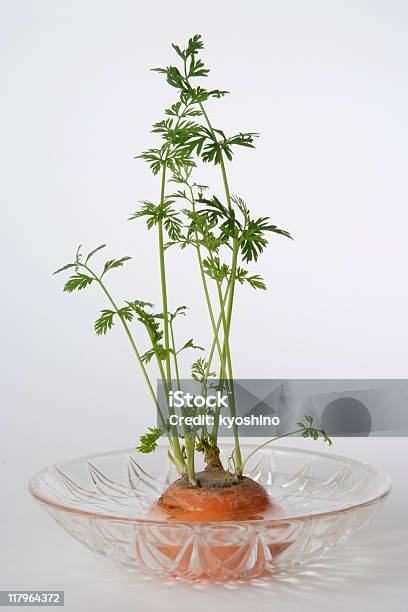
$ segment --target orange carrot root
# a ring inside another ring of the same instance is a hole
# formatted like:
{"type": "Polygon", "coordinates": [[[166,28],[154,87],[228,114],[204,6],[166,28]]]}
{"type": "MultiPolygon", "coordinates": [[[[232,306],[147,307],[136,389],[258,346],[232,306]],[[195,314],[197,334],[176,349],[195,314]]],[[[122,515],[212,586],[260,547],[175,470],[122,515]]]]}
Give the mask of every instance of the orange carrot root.
{"type": "Polygon", "coordinates": [[[187,520],[205,521],[228,520],[235,518],[243,519],[252,517],[266,508],[270,503],[269,497],[264,487],[247,477],[243,477],[236,484],[228,474],[224,473],[203,471],[197,474],[198,487],[191,487],[186,479],[180,479],[174,482],[165,490],[158,503],[159,507],[170,514],[172,518],[187,520]]]}

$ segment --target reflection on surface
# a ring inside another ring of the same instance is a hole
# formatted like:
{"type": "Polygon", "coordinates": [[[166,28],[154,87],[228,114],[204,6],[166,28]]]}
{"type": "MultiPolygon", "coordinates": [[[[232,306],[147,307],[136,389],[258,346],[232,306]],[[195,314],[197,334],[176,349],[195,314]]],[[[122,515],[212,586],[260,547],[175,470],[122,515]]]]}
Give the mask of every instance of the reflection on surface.
{"type": "Polygon", "coordinates": [[[134,594],[137,601],[138,594],[152,604],[155,600],[170,594],[175,604],[179,606],[190,598],[193,592],[200,593],[200,602],[195,598],[195,610],[199,609],[215,597],[217,602],[217,608],[230,609],[239,598],[240,606],[260,601],[260,597],[268,597],[272,605],[274,596],[279,595],[281,600],[290,595],[292,603],[300,603],[308,599],[309,594],[323,597],[337,590],[351,589],[354,585],[358,585],[360,591],[368,590],[377,583],[384,581],[384,574],[400,577],[402,565],[406,563],[407,549],[407,535],[399,532],[377,531],[373,527],[362,538],[359,534],[346,544],[315,561],[290,571],[258,577],[254,579],[223,582],[201,580],[189,582],[143,574],[128,568],[119,569],[112,564],[107,564],[101,571],[100,579],[109,583],[109,591],[114,586],[134,594]],[[301,596],[292,601],[294,594],[301,596]]]}

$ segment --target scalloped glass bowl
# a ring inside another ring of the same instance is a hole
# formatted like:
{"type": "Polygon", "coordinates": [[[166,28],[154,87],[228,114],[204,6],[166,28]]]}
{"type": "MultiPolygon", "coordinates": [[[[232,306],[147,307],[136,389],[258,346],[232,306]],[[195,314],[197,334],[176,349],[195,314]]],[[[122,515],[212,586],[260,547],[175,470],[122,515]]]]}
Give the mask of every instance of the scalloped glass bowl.
{"type": "MultiPolygon", "coordinates": [[[[123,450],[69,460],[47,468],[33,476],[29,484],[30,492],[61,526],[77,540],[92,550],[143,570],[187,579],[212,578],[219,580],[257,576],[265,572],[273,573],[315,559],[365,525],[390,491],[390,480],[386,474],[373,466],[332,454],[278,447],[265,448],[255,455],[245,473],[266,487],[272,501],[271,510],[254,519],[204,523],[175,521],[154,511],[155,502],[170,482],[178,477],[167,457],[167,447],[161,446],[151,455],[141,455],[133,449],[123,450]]],[[[224,466],[233,447],[223,446],[224,466]]],[[[251,445],[243,445],[244,456],[251,451],[251,445]]]]}

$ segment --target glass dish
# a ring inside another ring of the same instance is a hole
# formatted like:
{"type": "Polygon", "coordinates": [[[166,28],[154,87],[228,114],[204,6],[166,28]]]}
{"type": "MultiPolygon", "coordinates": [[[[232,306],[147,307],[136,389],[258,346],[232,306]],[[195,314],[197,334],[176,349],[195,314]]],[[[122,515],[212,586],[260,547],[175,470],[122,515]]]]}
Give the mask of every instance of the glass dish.
{"type": "MultiPolygon", "coordinates": [[[[178,477],[167,457],[167,448],[161,445],[151,455],[141,455],[134,448],[68,460],[44,469],[32,477],[29,484],[30,493],[66,531],[89,549],[146,571],[188,579],[209,578],[220,580],[258,576],[265,572],[273,573],[316,558],[340,543],[368,522],[390,490],[390,479],[384,472],[372,466],[334,454],[300,450],[277,446],[263,449],[248,463],[246,474],[267,488],[272,502],[271,509],[251,519],[204,523],[172,520],[155,510],[155,503],[167,485],[178,477]]],[[[223,463],[227,464],[233,448],[227,445],[222,448],[223,463]]],[[[243,445],[244,455],[248,454],[253,446],[243,445]]]]}

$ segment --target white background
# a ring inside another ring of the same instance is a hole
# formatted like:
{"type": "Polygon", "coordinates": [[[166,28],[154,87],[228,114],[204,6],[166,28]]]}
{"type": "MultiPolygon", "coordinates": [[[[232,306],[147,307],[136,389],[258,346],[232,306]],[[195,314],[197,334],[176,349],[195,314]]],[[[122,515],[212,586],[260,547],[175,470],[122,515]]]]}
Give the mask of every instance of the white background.
{"type": "MultiPolygon", "coordinates": [[[[107,257],[134,256],[127,269],[111,272],[112,290],[119,299],[159,300],[157,249],[153,233],[147,233],[141,223],[125,221],[141,199],[157,199],[159,185],[142,162],[132,157],[156,142],[149,127],[174,98],[174,91],[148,68],[174,61],[170,45],[200,31],[205,38],[207,63],[213,68],[209,85],[232,91],[232,95],[208,106],[215,125],[228,131],[260,131],[256,151],[240,150],[230,169],[231,190],[245,198],[252,209],[293,233],[296,242],[277,237],[257,268],[269,284],[268,294],[240,288],[233,327],[234,375],[245,378],[407,378],[408,337],[406,141],[408,4],[396,0],[184,2],[2,0],[0,11],[2,219],[2,319],[1,506],[2,552],[0,588],[65,588],[70,594],[69,610],[79,610],[79,595],[88,597],[87,609],[113,609],[118,596],[126,610],[159,598],[176,608],[177,596],[170,604],[167,592],[205,601],[228,607],[234,589],[243,605],[300,605],[305,597],[312,604],[341,606],[357,588],[356,603],[380,609],[379,592],[402,597],[399,539],[403,477],[397,466],[406,456],[406,440],[341,441],[336,448],[391,470],[396,492],[373,531],[316,569],[317,575],[254,586],[225,586],[223,591],[185,591],[180,585],[149,589],[151,582],[128,576],[81,550],[45,522],[25,493],[26,480],[33,471],[66,457],[132,445],[152,420],[151,407],[131,354],[117,327],[105,339],[94,336],[91,325],[105,303],[94,288],[77,295],[61,294],[63,278],[50,276],[53,269],[70,260],[79,242],[91,247],[108,241],[107,257]],[[390,556],[387,541],[397,550],[390,556]]],[[[192,252],[169,252],[170,305],[190,305],[190,314],[179,329],[181,341],[193,336],[198,343],[208,344],[209,328],[192,252]]],[[[202,177],[221,193],[218,170],[206,167],[202,177]]]]}

